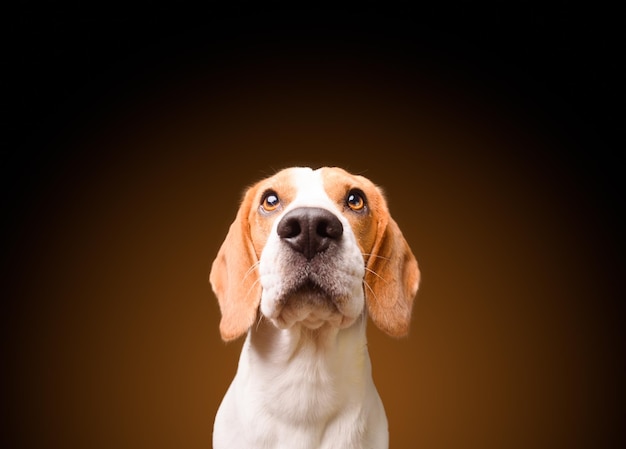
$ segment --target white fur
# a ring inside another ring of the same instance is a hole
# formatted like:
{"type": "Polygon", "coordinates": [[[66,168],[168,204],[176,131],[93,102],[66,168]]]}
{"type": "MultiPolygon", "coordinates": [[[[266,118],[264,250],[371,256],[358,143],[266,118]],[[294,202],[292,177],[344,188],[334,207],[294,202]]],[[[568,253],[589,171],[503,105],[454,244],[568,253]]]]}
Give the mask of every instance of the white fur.
{"type": "Polygon", "coordinates": [[[366,340],[366,317],[363,286],[364,260],[348,221],[325,192],[320,172],[302,168],[293,171],[293,185],[296,191],[295,199],[277,217],[260,259],[259,270],[262,291],[259,322],[250,329],[243,346],[236,375],[222,402],[215,419],[213,443],[215,449],[380,449],[388,447],[387,421],[382,403],[373,382],[366,340]],[[295,208],[304,206],[321,207],[335,214],[344,227],[339,253],[328,262],[332,266],[326,279],[342,292],[334,307],[319,307],[319,301],[302,299],[296,306],[284,301],[283,290],[287,277],[292,276],[293,267],[287,262],[286,247],[277,234],[276,229],[281,217],[295,208]]]}

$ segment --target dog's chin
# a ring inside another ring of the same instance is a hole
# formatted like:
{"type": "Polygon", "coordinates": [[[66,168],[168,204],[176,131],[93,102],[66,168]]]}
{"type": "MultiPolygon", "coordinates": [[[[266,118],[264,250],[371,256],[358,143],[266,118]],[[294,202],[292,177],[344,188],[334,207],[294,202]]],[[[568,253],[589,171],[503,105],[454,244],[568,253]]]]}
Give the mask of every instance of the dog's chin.
{"type": "Polygon", "coordinates": [[[275,317],[268,317],[277,328],[288,329],[297,324],[309,329],[318,329],[326,325],[338,328],[345,328],[353,324],[357,317],[347,316],[340,311],[341,298],[335,298],[322,287],[311,282],[307,281],[297,288],[292,290],[281,297],[278,301],[282,306],[275,317]]]}

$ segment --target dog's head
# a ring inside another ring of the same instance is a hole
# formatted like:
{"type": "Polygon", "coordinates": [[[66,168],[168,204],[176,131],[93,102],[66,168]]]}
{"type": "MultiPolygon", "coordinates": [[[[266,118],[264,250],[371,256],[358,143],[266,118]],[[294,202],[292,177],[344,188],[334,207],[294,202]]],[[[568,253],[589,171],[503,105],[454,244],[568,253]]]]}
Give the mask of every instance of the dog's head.
{"type": "Polygon", "coordinates": [[[260,312],[278,328],[288,328],[297,323],[313,329],[327,323],[339,327],[349,327],[367,309],[373,321],[380,329],[393,336],[403,336],[408,332],[413,300],[417,292],[420,274],[416,260],[395,221],[391,218],[382,192],[369,179],[351,174],[342,169],[325,167],[317,170],[297,167],[283,170],[249,188],[211,269],[210,282],[218,299],[222,315],[220,330],[223,340],[233,340],[246,333],[260,312]]]}

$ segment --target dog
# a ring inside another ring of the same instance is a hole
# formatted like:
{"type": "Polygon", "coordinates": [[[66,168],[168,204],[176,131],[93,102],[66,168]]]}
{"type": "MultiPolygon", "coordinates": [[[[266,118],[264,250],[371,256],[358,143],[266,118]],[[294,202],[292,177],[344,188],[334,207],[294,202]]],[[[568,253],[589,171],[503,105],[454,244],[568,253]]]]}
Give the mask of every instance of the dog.
{"type": "Polygon", "coordinates": [[[209,279],[221,310],[220,333],[223,341],[232,341],[246,334],[235,376],[222,401],[215,418],[213,433],[213,449],[379,449],[388,447],[388,423],[382,402],[373,382],[366,338],[368,315],[376,326],[393,337],[405,336],[409,330],[412,305],[418,289],[420,273],[416,259],[395,221],[391,218],[382,190],[366,178],[335,167],[318,168],[293,167],[284,169],[252,186],[246,191],[235,219],[211,267],[209,279]]]}

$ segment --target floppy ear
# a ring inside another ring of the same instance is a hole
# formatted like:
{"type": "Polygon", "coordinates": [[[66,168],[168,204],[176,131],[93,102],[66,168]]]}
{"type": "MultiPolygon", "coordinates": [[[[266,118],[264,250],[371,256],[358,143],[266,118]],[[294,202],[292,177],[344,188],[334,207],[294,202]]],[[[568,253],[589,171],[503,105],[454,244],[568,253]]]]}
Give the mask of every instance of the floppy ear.
{"type": "Polygon", "coordinates": [[[386,210],[379,216],[377,234],[373,249],[367,263],[367,268],[365,276],[365,290],[369,314],[376,326],[391,336],[398,337],[408,335],[413,301],[418,289],[420,274],[417,262],[408,244],[402,234],[398,226],[386,210]]]}
{"type": "Polygon", "coordinates": [[[220,324],[220,331],[223,341],[231,341],[246,333],[256,318],[261,295],[257,264],[258,260],[250,236],[249,214],[254,192],[249,188],[239,209],[235,220],[231,225],[228,233],[212,265],[210,275],[210,282],[219,304],[222,316],[220,324]]]}

